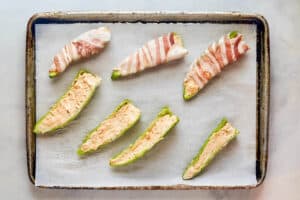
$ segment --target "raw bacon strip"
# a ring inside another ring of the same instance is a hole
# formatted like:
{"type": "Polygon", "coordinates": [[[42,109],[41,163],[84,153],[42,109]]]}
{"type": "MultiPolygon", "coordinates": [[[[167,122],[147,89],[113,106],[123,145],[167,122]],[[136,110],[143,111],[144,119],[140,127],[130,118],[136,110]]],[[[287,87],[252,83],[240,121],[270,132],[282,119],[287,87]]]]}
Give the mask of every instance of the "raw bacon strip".
{"type": "Polygon", "coordinates": [[[63,47],[59,53],[54,56],[53,61],[51,67],[49,71],[49,77],[51,78],[56,76],[64,71],[71,63],[79,60],[85,58],[87,58],[93,55],[100,53],[100,52],[110,40],[111,36],[110,30],[106,27],[102,27],[95,29],[91,30],[82,34],[63,47]]]}
{"type": "Polygon", "coordinates": [[[183,46],[183,42],[181,37],[175,33],[172,32],[152,40],[148,41],[145,45],[123,60],[113,71],[111,78],[114,80],[122,77],[140,72],[148,68],[154,67],[171,61],[183,58],[188,52],[183,46]]]}
{"type": "Polygon", "coordinates": [[[233,31],[224,36],[217,42],[215,42],[209,46],[207,50],[198,58],[192,63],[190,71],[187,74],[184,80],[184,91],[183,96],[185,100],[189,100],[199,92],[207,83],[211,79],[221,72],[222,69],[227,65],[236,61],[240,56],[244,54],[248,51],[249,47],[243,39],[243,35],[235,31],[233,31]]]}

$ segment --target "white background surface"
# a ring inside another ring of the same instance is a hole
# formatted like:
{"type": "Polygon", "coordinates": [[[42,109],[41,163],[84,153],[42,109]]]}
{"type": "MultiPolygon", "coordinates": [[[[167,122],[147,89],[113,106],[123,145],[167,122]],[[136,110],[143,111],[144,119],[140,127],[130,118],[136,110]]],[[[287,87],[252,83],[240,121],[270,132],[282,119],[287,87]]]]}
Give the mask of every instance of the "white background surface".
{"type": "Polygon", "coordinates": [[[1,66],[0,70],[2,83],[0,87],[2,93],[0,118],[2,130],[0,144],[1,149],[0,154],[1,161],[0,170],[0,191],[2,199],[130,199],[264,199],[299,199],[300,171],[299,147],[300,141],[300,136],[298,132],[300,125],[299,113],[300,109],[298,103],[300,99],[299,93],[300,87],[298,76],[300,72],[299,63],[300,42],[297,36],[299,35],[300,4],[298,0],[284,1],[261,1],[257,0],[247,1],[237,1],[233,0],[221,1],[214,0],[208,1],[185,0],[176,2],[167,0],[145,1],[121,1],[111,0],[102,2],[95,0],[88,3],[79,0],[69,1],[60,1],[46,0],[44,1],[2,1],[0,9],[1,36],[0,43],[1,66]],[[86,191],[38,189],[31,185],[27,177],[25,146],[24,84],[25,46],[25,38],[26,22],[31,15],[36,12],[57,10],[150,10],[205,11],[233,11],[256,12],[263,14],[269,22],[271,35],[271,103],[269,161],[267,176],[265,182],[259,188],[251,190],[217,191],[86,191]]]}
{"type": "Polygon", "coordinates": [[[52,104],[61,96],[82,67],[101,76],[102,82],[91,102],[76,120],[55,135],[37,138],[36,184],[44,186],[140,186],[185,184],[207,186],[221,186],[252,185],[256,184],[255,164],[256,160],[256,25],[250,24],[181,24],[157,24],[125,23],[87,24],[79,23],[75,24],[50,24],[36,25],[36,60],[37,108],[38,118],[44,115],[52,104]],[[184,101],[182,95],[182,85],[186,72],[190,69],[190,65],[209,45],[213,41],[230,32],[232,30],[240,30],[251,50],[237,62],[225,68],[221,75],[214,78],[198,96],[188,102],[184,101]],[[184,43],[189,52],[183,59],[160,66],[154,69],[126,79],[114,81],[110,79],[112,69],[125,58],[149,40],[172,31],[178,33],[183,37],[184,43]],[[140,122],[120,139],[104,148],[100,152],[82,159],[77,156],[76,151],[84,136],[101,121],[106,118],[118,104],[126,98],[131,99],[141,110],[142,114],[140,122]],[[71,66],[65,73],[55,79],[49,79],[48,72],[53,55],[69,41],[83,32],[103,25],[110,27],[112,34],[112,40],[103,52],[99,55],[71,66]],[[131,143],[144,131],[164,105],[169,105],[170,109],[179,116],[180,121],[164,140],[140,160],[128,166],[113,169],[108,165],[109,159],[131,143]],[[224,116],[240,131],[240,135],[218,157],[199,178],[187,181],[182,180],[181,176],[186,166],[198,151],[211,131],[224,116]]]}

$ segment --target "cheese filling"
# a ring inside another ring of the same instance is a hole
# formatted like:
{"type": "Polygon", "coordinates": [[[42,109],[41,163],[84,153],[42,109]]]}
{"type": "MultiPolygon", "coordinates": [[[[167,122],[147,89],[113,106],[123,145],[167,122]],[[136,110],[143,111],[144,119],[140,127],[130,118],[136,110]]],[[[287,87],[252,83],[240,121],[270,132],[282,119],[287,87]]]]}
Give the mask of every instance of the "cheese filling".
{"type": "MultiPolygon", "coordinates": [[[[184,94],[186,97],[187,98],[189,98],[196,94],[200,89],[199,85],[193,80],[195,79],[188,79],[190,80],[185,80],[184,85],[185,89],[184,94]]],[[[199,79],[194,78],[197,80],[199,79]]]]}
{"type": "Polygon", "coordinates": [[[149,130],[144,134],[137,139],[134,144],[124,151],[118,156],[110,161],[112,162],[110,163],[115,163],[122,164],[134,159],[142,155],[146,151],[150,149],[158,142],[162,139],[164,135],[178,120],[177,116],[171,115],[166,115],[157,119],[149,130]]]}
{"type": "Polygon", "coordinates": [[[102,122],[90,136],[88,140],[84,143],[82,144],[80,148],[83,152],[87,152],[89,151],[98,149],[98,147],[102,145],[113,141],[120,136],[123,132],[125,130],[137,121],[141,113],[140,110],[130,103],[128,103],[124,105],[110,117],[102,122]]]}
{"type": "Polygon", "coordinates": [[[217,132],[212,135],[209,139],[209,140],[201,154],[199,156],[197,161],[186,170],[184,175],[184,179],[188,179],[192,178],[196,174],[200,172],[206,165],[209,160],[214,157],[215,154],[220,151],[223,147],[227,145],[228,143],[235,135],[236,130],[231,124],[227,123],[226,125],[217,132]]]}
{"type": "Polygon", "coordinates": [[[38,126],[39,131],[43,133],[49,131],[50,131],[54,128],[61,126],[67,122],[73,117],[74,117],[80,112],[82,107],[84,106],[86,102],[90,97],[96,87],[100,84],[101,80],[100,78],[92,74],[88,73],[81,73],[73,83],[72,87],[67,92],[51,109],[38,126]]]}

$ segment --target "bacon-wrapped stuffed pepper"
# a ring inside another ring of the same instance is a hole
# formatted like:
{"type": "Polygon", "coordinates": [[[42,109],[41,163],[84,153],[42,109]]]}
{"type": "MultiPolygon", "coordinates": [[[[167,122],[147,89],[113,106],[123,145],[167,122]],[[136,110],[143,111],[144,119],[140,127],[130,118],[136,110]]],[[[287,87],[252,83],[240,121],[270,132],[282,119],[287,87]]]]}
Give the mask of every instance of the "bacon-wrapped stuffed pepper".
{"type": "Polygon", "coordinates": [[[249,47],[243,39],[243,35],[235,31],[233,31],[224,36],[217,42],[212,43],[205,52],[192,63],[190,70],[187,74],[184,80],[184,89],[183,96],[185,100],[188,100],[195,96],[207,83],[211,79],[221,72],[224,67],[229,64],[234,62],[240,58],[244,54],[248,51],[249,47]]]}
{"type": "Polygon", "coordinates": [[[177,34],[172,32],[152,40],[148,41],[144,46],[140,48],[135,52],[126,58],[113,70],[111,78],[114,80],[122,77],[137,73],[146,69],[150,68],[175,60],[183,58],[189,52],[184,48],[182,38],[177,34]]]}
{"type": "Polygon", "coordinates": [[[61,51],[54,56],[51,67],[49,71],[49,77],[51,78],[56,76],[61,73],[72,63],[79,60],[90,57],[101,52],[101,51],[106,45],[110,41],[111,35],[110,30],[106,27],[99,27],[101,28],[94,29],[86,32],[80,35],[62,48],[61,51]]]}

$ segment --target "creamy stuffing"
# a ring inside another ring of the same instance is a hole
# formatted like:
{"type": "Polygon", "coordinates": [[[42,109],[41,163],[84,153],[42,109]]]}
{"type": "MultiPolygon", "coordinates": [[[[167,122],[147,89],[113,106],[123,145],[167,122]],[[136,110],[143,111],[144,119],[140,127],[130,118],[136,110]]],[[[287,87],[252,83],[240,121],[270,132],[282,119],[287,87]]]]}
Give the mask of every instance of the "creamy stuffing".
{"type": "Polygon", "coordinates": [[[87,141],[82,144],[80,148],[83,152],[87,152],[89,151],[98,149],[101,145],[111,142],[118,138],[123,132],[124,131],[137,121],[140,116],[141,113],[139,109],[132,104],[128,103],[124,105],[111,116],[107,119],[103,121],[89,137],[87,141]]]}
{"type": "Polygon", "coordinates": [[[121,153],[120,155],[115,158],[111,160],[111,163],[123,164],[133,159],[142,155],[144,151],[151,149],[154,145],[162,139],[164,134],[178,121],[178,118],[174,115],[166,115],[157,119],[149,130],[135,141],[135,143],[126,150],[121,153]]]}
{"type": "Polygon", "coordinates": [[[211,136],[203,151],[200,155],[197,161],[197,162],[190,166],[189,167],[185,172],[183,178],[185,179],[189,179],[202,170],[205,166],[208,160],[213,156],[220,150],[225,146],[227,145],[231,138],[233,138],[235,134],[236,130],[230,123],[226,123],[225,126],[211,136]]]}
{"type": "Polygon", "coordinates": [[[71,87],[63,97],[53,106],[49,112],[42,121],[38,124],[38,128],[39,132],[44,133],[50,131],[55,128],[61,126],[67,122],[73,117],[77,115],[81,110],[90,96],[98,85],[100,84],[101,80],[100,78],[90,73],[84,73],[81,73],[73,83],[71,87]]]}

